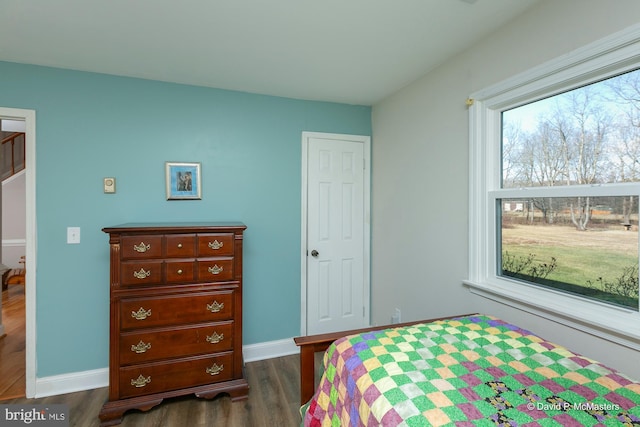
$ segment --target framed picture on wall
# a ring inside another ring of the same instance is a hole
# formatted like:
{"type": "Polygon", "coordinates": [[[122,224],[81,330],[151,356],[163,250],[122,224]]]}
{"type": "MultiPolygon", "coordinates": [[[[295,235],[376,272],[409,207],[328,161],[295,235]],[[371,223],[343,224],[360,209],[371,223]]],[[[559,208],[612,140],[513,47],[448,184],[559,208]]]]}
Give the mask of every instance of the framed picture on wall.
{"type": "Polygon", "coordinates": [[[170,162],[165,162],[166,190],[167,200],[197,200],[201,199],[201,163],[170,162]]]}

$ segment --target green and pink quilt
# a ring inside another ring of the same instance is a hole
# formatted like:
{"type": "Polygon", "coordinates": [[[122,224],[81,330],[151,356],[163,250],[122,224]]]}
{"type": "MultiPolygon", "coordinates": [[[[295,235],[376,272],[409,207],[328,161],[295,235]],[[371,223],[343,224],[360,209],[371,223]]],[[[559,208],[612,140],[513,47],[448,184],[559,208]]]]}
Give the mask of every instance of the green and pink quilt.
{"type": "Polygon", "coordinates": [[[640,384],[597,362],[571,352],[565,348],[549,342],[527,331],[490,316],[476,315],[344,337],[333,343],[324,355],[324,372],[318,389],[303,415],[303,425],[308,426],[520,426],[640,426],[640,384]]]}

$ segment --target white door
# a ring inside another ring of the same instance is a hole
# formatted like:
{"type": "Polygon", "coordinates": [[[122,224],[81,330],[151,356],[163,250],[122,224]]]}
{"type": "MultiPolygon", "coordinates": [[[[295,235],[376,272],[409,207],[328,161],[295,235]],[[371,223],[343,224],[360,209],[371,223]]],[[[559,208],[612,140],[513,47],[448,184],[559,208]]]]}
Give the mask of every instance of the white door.
{"type": "Polygon", "coordinates": [[[369,326],[369,167],[370,137],[312,133],[304,132],[303,137],[303,219],[303,332],[307,335],[353,329],[369,326]]]}

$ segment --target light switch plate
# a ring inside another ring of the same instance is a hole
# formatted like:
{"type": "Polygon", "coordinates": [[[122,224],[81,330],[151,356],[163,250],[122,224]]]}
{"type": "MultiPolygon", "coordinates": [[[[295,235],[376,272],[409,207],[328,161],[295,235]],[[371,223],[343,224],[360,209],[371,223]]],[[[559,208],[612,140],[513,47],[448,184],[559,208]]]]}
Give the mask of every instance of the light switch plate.
{"type": "Polygon", "coordinates": [[[80,227],[67,227],[67,244],[79,244],[80,242],[80,227]]]}
{"type": "Polygon", "coordinates": [[[115,193],[116,191],[116,182],[115,178],[111,177],[106,177],[108,178],[104,178],[104,193],[115,193]]]}

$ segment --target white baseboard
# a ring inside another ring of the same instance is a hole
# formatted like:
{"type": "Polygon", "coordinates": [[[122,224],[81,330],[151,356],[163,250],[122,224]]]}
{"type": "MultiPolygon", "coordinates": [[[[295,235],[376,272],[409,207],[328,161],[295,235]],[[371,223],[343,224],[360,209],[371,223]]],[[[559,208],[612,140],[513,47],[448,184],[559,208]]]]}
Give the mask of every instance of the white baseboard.
{"type": "Polygon", "coordinates": [[[5,247],[25,247],[26,245],[26,239],[3,239],[2,242],[2,246],[5,247]]]}
{"type": "Polygon", "coordinates": [[[100,369],[64,374],[41,378],[36,378],[36,390],[35,397],[37,398],[63,394],[104,387],[108,387],[109,377],[109,368],[102,368],[100,369]]]}
{"type": "Polygon", "coordinates": [[[295,344],[292,338],[247,345],[243,346],[243,354],[245,362],[250,362],[289,355],[295,354],[299,353],[299,349],[295,344]]]}
{"type": "MultiPolygon", "coordinates": [[[[98,388],[107,387],[109,382],[109,368],[102,368],[88,371],[77,372],[46,377],[36,379],[36,388],[35,397],[37,398],[70,393],[98,388]]],[[[243,346],[244,362],[251,362],[299,353],[299,349],[294,343],[292,338],[254,344],[243,346]]]]}

